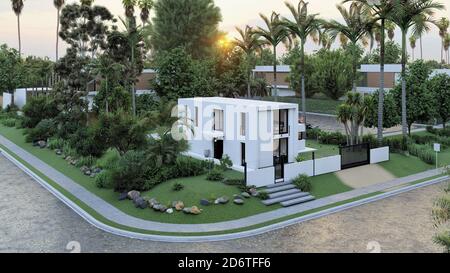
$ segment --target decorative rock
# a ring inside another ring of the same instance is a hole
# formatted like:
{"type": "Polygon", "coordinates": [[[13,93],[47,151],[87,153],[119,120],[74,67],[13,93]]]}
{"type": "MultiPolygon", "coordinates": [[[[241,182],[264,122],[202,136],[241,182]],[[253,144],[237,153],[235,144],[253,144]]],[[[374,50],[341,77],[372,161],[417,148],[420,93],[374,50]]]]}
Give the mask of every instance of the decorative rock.
{"type": "Polygon", "coordinates": [[[225,196],[221,197],[215,200],[215,204],[227,204],[229,202],[229,198],[225,196]]]}
{"type": "Polygon", "coordinates": [[[232,201],[236,204],[239,205],[243,205],[244,204],[244,200],[243,200],[239,198],[236,198],[232,201]]]}
{"type": "Polygon", "coordinates": [[[143,209],[147,208],[148,204],[147,203],[142,197],[139,197],[133,200],[134,205],[135,203],[136,208],[139,208],[143,209]]]}
{"type": "Polygon", "coordinates": [[[102,172],[102,169],[100,168],[94,168],[92,171],[93,173],[98,174],[102,172]]]}
{"type": "Polygon", "coordinates": [[[152,205],[154,206],[152,207],[154,211],[161,211],[162,205],[160,204],[154,204],[156,205],[152,205]]]}
{"type": "Polygon", "coordinates": [[[89,176],[93,173],[90,172],[92,171],[88,169],[88,171],[87,169],[84,173],[84,175],[89,176]]]}
{"type": "Polygon", "coordinates": [[[55,150],[56,155],[61,156],[62,154],[62,150],[58,149],[55,150]]]}
{"type": "Polygon", "coordinates": [[[204,206],[208,206],[212,203],[208,200],[206,199],[201,199],[200,201],[200,205],[204,206]]]}
{"type": "Polygon", "coordinates": [[[150,207],[154,207],[155,205],[159,205],[159,202],[154,198],[150,198],[152,199],[148,200],[148,203],[150,207]]]}
{"type": "Polygon", "coordinates": [[[125,192],[121,193],[120,194],[118,200],[121,201],[123,201],[127,199],[128,198],[128,194],[125,192]]]}
{"type": "Polygon", "coordinates": [[[39,146],[38,142],[34,142],[33,141],[32,146],[36,147],[39,146]]]}
{"type": "Polygon", "coordinates": [[[192,208],[191,206],[190,213],[196,215],[201,214],[201,210],[196,206],[193,206],[192,208]]]}
{"type": "Polygon", "coordinates": [[[43,140],[37,142],[37,143],[39,147],[39,148],[44,149],[42,148],[46,148],[47,144],[47,142],[45,141],[41,141],[43,140]]]}
{"type": "Polygon", "coordinates": [[[82,166],[80,169],[80,171],[84,173],[88,170],[90,169],[86,166],[82,166]]]}
{"type": "Polygon", "coordinates": [[[177,201],[176,206],[175,204],[175,209],[178,211],[180,211],[184,209],[185,207],[184,203],[181,201],[177,201]]]}
{"type": "Polygon", "coordinates": [[[191,214],[191,208],[184,208],[182,211],[186,214],[191,214]]]}
{"type": "Polygon", "coordinates": [[[140,192],[138,191],[131,191],[129,192],[128,193],[128,197],[130,200],[134,200],[139,197],[140,197],[140,192]]]}
{"type": "Polygon", "coordinates": [[[162,205],[159,206],[159,211],[162,212],[166,212],[168,208],[166,206],[162,205]]]}
{"type": "Polygon", "coordinates": [[[250,198],[251,197],[249,193],[245,192],[243,192],[242,191],[241,196],[245,198],[250,198]]]}
{"type": "Polygon", "coordinates": [[[96,176],[95,172],[94,174],[93,172],[90,176],[91,178],[95,178],[96,176]]]}
{"type": "Polygon", "coordinates": [[[252,188],[248,190],[250,191],[249,192],[251,196],[256,197],[260,194],[259,193],[256,189],[257,188],[252,188]]]}
{"type": "Polygon", "coordinates": [[[174,212],[173,208],[170,208],[166,210],[166,213],[171,214],[174,212]]]}

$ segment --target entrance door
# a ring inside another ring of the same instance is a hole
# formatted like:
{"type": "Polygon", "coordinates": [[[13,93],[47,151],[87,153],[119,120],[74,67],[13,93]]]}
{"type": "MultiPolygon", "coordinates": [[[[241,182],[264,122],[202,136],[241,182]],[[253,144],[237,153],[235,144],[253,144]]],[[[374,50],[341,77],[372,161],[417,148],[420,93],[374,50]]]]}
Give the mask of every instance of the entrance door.
{"type": "Polygon", "coordinates": [[[241,165],[244,166],[246,161],[246,157],[245,153],[246,153],[245,143],[241,143],[241,165]]]}
{"type": "Polygon", "coordinates": [[[274,159],[275,177],[275,181],[278,182],[283,182],[284,178],[284,164],[287,163],[288,159],[288,139],[286,138],[282,138],[284,139],[280,139],[274,140],[274,159]]]}
{"type": "Polygon", "coordinates": [[[215,139],[214,140],[214,158],[219,160],[222,159],[223,153],[223,140],[215,139]]]}

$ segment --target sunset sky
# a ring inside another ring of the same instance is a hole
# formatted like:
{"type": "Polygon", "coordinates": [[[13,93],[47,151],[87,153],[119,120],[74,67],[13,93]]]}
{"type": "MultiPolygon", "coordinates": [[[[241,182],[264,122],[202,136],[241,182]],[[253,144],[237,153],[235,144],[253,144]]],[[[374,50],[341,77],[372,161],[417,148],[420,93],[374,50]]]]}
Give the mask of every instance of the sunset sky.
{"type": "MultiPolygon", "coordinates": [[[[24,54],[29,55],[48,56],[53,59],[55,54],[56,10],[53,5],[53,0],[25,0],[25,7],[21,18],[22,36],[22,45],[24,54]]],[[[288,16],[288,11],[282,0],[215,0],[216,4],[221,8],[223,20],[220,26],[221,30],[227,31],[232,38],[235,35],[234,26],[244,27],[247,23],[252,26],[261,25],[258,13],[270,14],[273,10],[283,15],[288,16]]],[[[0,44],[5,43],[12,47],[17,47],[17,33],[16,18],[11,8],[10,0],[0,0],[0,44]]],[[[340,21],[340,15],[334,6],[342,0],[310,0],[310,13],[320,13],[321,17],[328,19],[332,18],[340,21]]],[[[441,45],[437,30],[433,27],[433,31],[424,36],[424,59],[439,59],[441,45]]],[[[107,6],[115,15],[123,16],[123,8],[120,0],[96,0],[95,4],[107,6]]],[[[444,16],[449,17],[450,0],[439,0],[446,5],[447,10],[436,14],[437,18],[444,16]]],[[[310,42],[307,46],[307,50],[310,52],[318,48],[310,42]]],[[[399,31],[396,32],[396,40],[399,41],[400,37],[399,31]]],[[[288,0],[295,4],[299,2],[295,0],[288,0]]],[[[419,53],[419,48],[416,48],[416,57],[419,53]]],[[[66,46],[62,43],[61,50],[66,46]]],[[[70,3],[75,1],[67,1],[70,3]]],[[[408,51],[412,50],[408,47],[408,51]]]]}

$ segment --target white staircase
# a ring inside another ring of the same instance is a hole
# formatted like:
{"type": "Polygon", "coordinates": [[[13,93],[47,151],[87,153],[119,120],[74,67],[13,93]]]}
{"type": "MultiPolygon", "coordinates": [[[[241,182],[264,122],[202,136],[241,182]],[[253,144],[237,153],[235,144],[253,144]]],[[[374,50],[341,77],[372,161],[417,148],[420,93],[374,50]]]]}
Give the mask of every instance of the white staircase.
{"type": "Polygon", "coordinates": [[[262,203],[268,206],[279,203],[284,207],[290,206],[303,203],[314,200],[315,198],[307,192],[303,192],[296,188],[292,183],[288,182],[279,183],[272,185],[267,186],[263,191],[267,192],[269,199],[261,201],[262,203]]]}

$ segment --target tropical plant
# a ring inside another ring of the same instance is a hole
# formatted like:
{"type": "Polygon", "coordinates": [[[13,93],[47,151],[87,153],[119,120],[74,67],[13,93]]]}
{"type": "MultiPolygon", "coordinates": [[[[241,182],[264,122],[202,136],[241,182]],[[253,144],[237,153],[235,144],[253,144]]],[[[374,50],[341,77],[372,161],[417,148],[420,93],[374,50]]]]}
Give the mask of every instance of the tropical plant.
{"type": "Polygon", "coordinates": [[[255,31],[256,34],[265,40],[265,43],[273,47],[273,66],[274,86],[273,86],[275,93],[275,100],[278,101],[278,95],[277,72],[277,46],[281,43],[290,43],[291,40],[287,31],[282,25],[282,21],[278,13],[273,12],[269,18],[261,13],[260,16],[264,22],[266,28],[258,27],[255,31]]]}
{"type": "Polygon", "coordinates": [[[56,61],[58,61],[59,57],[59,38],[60,20],[60,16],[61,10],[65,3],[65,0],[54,0],[53,2],[55,7],[57,10],[57,19],[56,38],[56,61]]]}
{"type": "Polygon", "coordinates": [[[306,103],[305,80],[305,44],[308,37],[312,37],[313,39],[320,35],[321,20],[317,18],[318,14],[308,14],[308,3],[300,0],[297,7],[295,7],[291,4],[287,2],[285,3],[294,19],[291,21],[285,18],[282,23],[288,30],[292,34],[300,39],[300,62],[299,62],[301,74],[301,86],[302,108],[302,114],[304,122],[306,122],[306,103]]]}
{"type": "Polygon", "coordinates": [[[358,42],[362,41],[368,38],[372,35],[372,31],[374,27],[374,22],[372,14],[365,11],[363,3],[352,2],[348,10],[342,5],[337,5],[337,8],[343,18],[345,23],[341,23],[335,20],[324,23],[324,28],[330,36],[331,40],[335,40],[341,34],[346,36],[351,43],[353,54],[353,62],[352,60],[353,68],[353,91],[356,91],[357,83],[357,71],[358,61],[360,57],[356,50],[358,42]]]}
{"type": "Polygon", "coordinates": [[[435,107],[438,118],[440,118],[443,124],[444,129],[450,117],[450,76],[446,74],[440,74],[433,77],[428,83],[428,90],[434,93],[435,99],[435,107]]]}
{"type": "Polygon", "coordinates": [[[14,93],[16,88],[20,87],[24,82],[24,76],[25,72],[21,58],[17,50],[8,47],[4,44],[0,46],[0,93],[7,92],[11,94],[11,102],[10,106],[14,109],[14,103],[15,99],[14,93]]]}
{"type": "MultiPolygon", "coordinates": [[[[423,47],[422,38],[424,34],[428,33],[431,29],[431,24],[435,22],[434,21],[432,22],[429,20],[424,16],[420,16],[415,22],[415,24],[413,27],[412,35],[417,39],[418,38],[419,39],[420,47],[420,58],[423,59],[423,47]]],[[[413,59],[414,61],[414,56],[413,59]]]]}
{"type": "Polygon", "coordinates": [[[125,14],[127,18],[130,18],[134,16],[135,7],[137,4],[137,0],[122,0],[122,4],[125,10],[125,14]]]}
{"type": "Polygon", "coordinates": [[[441,39],[441,63],[444,59],[444,40],[448,32],[448,28],[450,27],[450,21],[448,18],[442,17],[436,22],[435,23],[439,30],[439,35],[441,39]]]}
{"type": "Polygon", "coordinates": [[[339,106],[337,110],[337,118],[344,126],[347,138],[347,145],[353,145],[358,144],[362,142],[363,131],[364,125],[368,110],[367,104],[366,100],[369,99],[364,97],[359,93],[349,92],[346,99],[345,103],[339,106]]]}
{"type": "MultiPolygon", "coordinates": [[[[385,94],[384,98],[383,109],[383,124],[382,128],[386,129],[391,128],[400,124],[401,123],[401,119],[395,98],[391,92],[385,94]]],[[[372,94],[368,95],[366,101],[368,109],[367,110],[367,114],[365,122],[365,127],[370,128],[378,127],[378,107],[379,93],[378,95],[379,90],[378,90],[372,94]]]]}
{"type": "Polygon", "coordinates": [[[220,181],[224,180],[224,177],[223,170],[217,167],[216,167],[209,171],[206,177],[207,180],[210,181],[220,181]]]}
{"type": "Polygon", "coordinates": [[[417,38],[413,35],[414,36],[410,36],[409,40],[412,51],[412,59],[414,62],[415,58],[415,51],[417,38]]]}
{"type": "Polygon", "coordinates": [[[251,89],[252,67],[254,63],[251,61],[253,56],[254,52],[261,50],[262,42],[250,26],[245,26],[247,27],[243,30],[239,28],[236,28],[241,38],[235,38],[234,43],[235,46],[240,48],[246,55],[247,64],[247,76],[248,74],[247,83],[247,97],[249,98],[252,96],[251,89]]]}
{"type": "Polygon", "coordinates": [[[390,21],[386,21],[385,24],[385,28],[387,32],[389,40],[392,41],[394,40],[395,34],[396,25],[390,21]]]}
{"type": "Polygon", "coordinates": [[[312,185],[311,180],[309,176],[304,174],[302,174],[293,179],[293,183],[297,188],[303,192],[310,192],[312,189],[312,185]]]}
{"type": "Polygon", "coordinates": [[[389,16],[389,20],[395,23],[400,29],[402,33],[402,90],[401,102],[402,116],[402,128],[403,136],[406,137],[408,133],[407,119],[406,82],[407,44],[406,38],[409,29],[415,25],[418,20],[422,23],[429,22],[433,22],[433,17],[435,11],[444,9],[445,6],[433,0],[393,0],[394,6],[392,12],[389,16]]]}
{"type": "Polygon", "coordinates": [[[21,57],[22,50],[21,35],[20,18],[22,11],[24,7],[24,0],[11,0],[12,8],[17,18],[17,22],[18,38],[19,50],[18,48],[19,54],[21,57]]]}
{"type": "Polygon", "coordinates": [[[139,0],[138,3],[138,5],[141,10],[140,17],[142,22],[144,26],[148,22],[151,9],[153,8],[154,4],[153,0],[139,0]]]}
{"type": "Polygon", "coordinates": [[[432,215],[434,222],[435,226],[438,230],[437,234],[433,237],[433,242],[441,246],[445,249],[445,252],[450,253],[450,231],[448,227],[448,224],[450,220],[450,192],[447,190],[450,188],[450,184],[448,184],[446,189],[444,189],[444,194],[436,200],[432,209],[432,215]]]}

